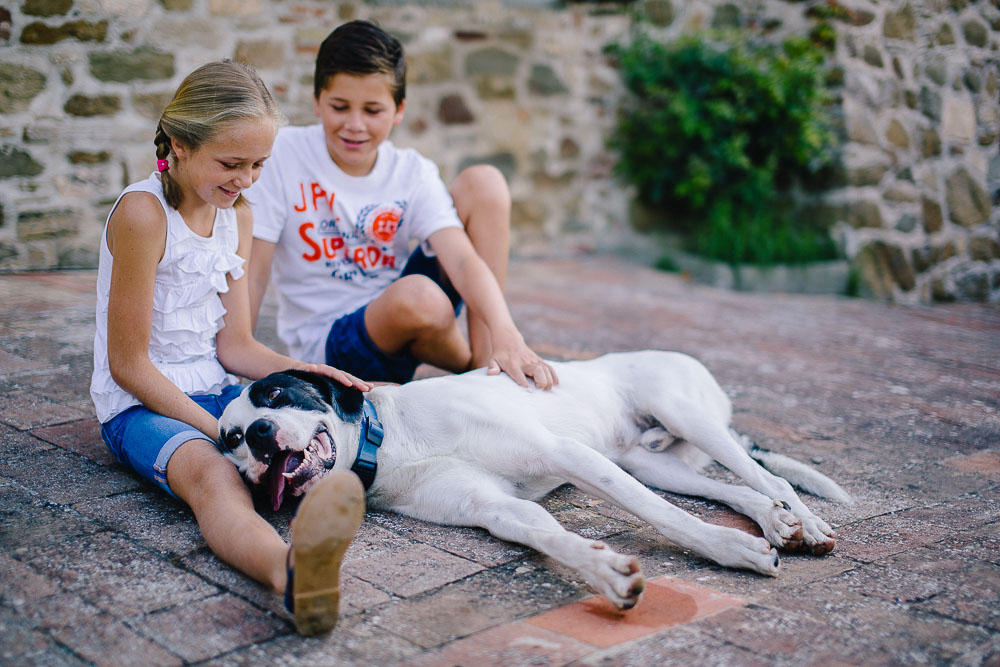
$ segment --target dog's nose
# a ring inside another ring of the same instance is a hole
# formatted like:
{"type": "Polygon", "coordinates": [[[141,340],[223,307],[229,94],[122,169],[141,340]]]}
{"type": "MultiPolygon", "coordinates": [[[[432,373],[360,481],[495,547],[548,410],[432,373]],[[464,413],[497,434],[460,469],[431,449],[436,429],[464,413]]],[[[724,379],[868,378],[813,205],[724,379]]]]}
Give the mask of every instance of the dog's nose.
{"type": "Polygon", "coordinates": [[[245,439],[247,444],[250,449],[258,459],[265,463],[269,462],[270,458],[278,449],[276,441],[276,430],[273,422],[264,418],[260,418],[250,424],[245,433],[245,439]]]}

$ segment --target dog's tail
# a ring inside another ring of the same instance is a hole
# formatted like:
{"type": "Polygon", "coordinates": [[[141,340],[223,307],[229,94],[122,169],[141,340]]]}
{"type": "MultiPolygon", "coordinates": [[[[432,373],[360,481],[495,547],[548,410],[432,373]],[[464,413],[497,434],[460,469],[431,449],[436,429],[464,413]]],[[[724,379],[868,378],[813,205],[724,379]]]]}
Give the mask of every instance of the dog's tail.
{"type": "Polygon", "coordinates": [[[814,495],[846,504],[853,503],[851,498],[838,484],[828,477],[810,466],[784,455],[759,447],[748,437],[731,430],[733,437],[745,447],[749,455],[768,471],[785,479],[793,485],[814,495]]]}

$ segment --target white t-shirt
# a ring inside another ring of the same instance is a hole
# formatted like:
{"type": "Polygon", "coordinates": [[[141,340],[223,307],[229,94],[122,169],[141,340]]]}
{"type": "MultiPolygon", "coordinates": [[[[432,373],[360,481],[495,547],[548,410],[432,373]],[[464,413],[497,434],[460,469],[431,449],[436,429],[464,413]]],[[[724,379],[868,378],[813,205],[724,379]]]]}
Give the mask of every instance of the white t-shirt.
{"type": "Polygon", "coordinates": [[[254,237],[276,243],[270,280],[278,299],[278,334],[294,358],[313,363],[324,362],[326,336],[335,320],[370,302],[398,277],[410,254],[412,241],[423,244],[428,255],[432,254],[425,242],[437,230],[461,225],[450,196],[435,164],[412,149],[398,149],[386,140],[379,146],[375,166],[367,176],[353,178],[342,171],[328,154],[322,125],[282,128],[257,183],[246,194],[254,209],[254,237]]]}

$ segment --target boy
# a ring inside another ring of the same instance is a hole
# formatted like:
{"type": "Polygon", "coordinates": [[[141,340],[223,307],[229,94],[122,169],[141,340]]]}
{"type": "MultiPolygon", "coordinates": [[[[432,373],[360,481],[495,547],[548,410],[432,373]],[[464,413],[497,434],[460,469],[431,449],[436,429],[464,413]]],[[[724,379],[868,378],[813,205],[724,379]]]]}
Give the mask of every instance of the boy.
{"type": "Polygon", "coordinates": [[[528,348],[513,321],[502,295],[509,245],[509,194],[503,176],[493,167],[479,166],[462,171],[449,194],[434,164],[411,149],[398,149],[386,138],[402,120],[405,108],[405,61],[401,43],[370,22],[354,21],[338,27],[324,40],[316,59],[313,108],[322,123],[307,127],[285,127],[279,133],[270,160],[248,198],[254,203],[254,239],[249,270],[252,314],[254,323],[270,277],[279,295],[278,333],[295,357],[308,362],[324,362],[368,380],[399,382],[410,381],[418,363],[426,362],[453,373],[487,365],[490,375],[504,371],[520,385],[548,389],[558,382],[553,369],[528,348]],[[469,306],[469,341],[463,337],[455,318],[463,301],[469,306]],[[420,245],[411,255],[411,241],[420,245]]]}

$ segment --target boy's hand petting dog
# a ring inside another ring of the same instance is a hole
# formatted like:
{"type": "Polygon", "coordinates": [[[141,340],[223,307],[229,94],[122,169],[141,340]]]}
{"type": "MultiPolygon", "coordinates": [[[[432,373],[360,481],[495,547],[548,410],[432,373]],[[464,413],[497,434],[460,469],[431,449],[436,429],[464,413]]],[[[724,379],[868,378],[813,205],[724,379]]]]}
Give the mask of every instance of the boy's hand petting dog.
{"type": "Polygon", "coordinates": [[[522,341],[513,341],[505,346],[494,346],[493,353],[487,367],[487,374],[492,375],[498,375],[501,371],[506,373],[519,385],[530,389],[531,385],[527,378],[532,378],[535,387],[546,390],[552,389],[559,382],[554,368],[540,357],[522,341]]]}

